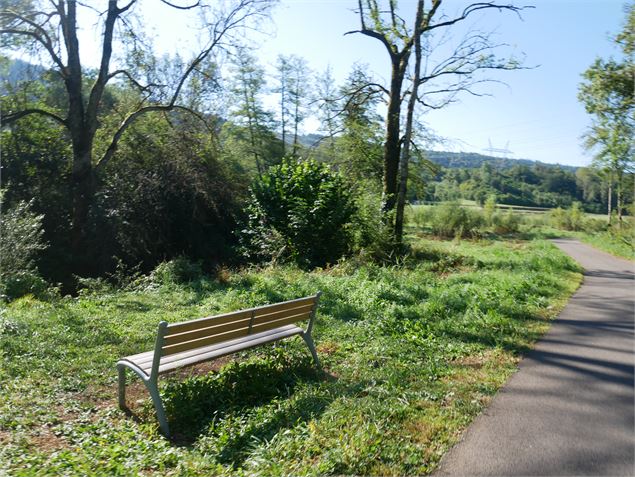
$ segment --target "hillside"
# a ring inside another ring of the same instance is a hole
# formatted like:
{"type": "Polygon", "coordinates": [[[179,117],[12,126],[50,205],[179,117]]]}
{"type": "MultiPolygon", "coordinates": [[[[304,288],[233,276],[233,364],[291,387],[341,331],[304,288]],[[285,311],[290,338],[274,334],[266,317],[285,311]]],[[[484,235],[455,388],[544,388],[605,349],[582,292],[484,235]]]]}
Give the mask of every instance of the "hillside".
{"type": "Polygon", "coordinates": [[[508,169],[518,165],[532,166],[537,165],[548,167],[556,167],[573,172],[577,169],[577,167],[546,163],[527,159],[521,159],[505,158],[480,154],[479,153],[465,152],[426,151],[428,158],[433,162],[445,168],[465,168],[469,169],[480,168],[483,163],[489,163],[493,168],[501,170],[508,169]]]}

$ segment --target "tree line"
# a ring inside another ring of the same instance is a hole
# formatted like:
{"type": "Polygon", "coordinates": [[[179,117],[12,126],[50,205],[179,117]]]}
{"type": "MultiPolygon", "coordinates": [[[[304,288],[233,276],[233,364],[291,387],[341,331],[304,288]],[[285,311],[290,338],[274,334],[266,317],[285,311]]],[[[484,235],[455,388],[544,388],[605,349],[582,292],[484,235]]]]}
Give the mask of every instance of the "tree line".
{"type": "MultiPolygon", "coordinates": [[[[513,205],[552,208],[560,207],[565,208],[571,207],[575,202],[579,202],[585,211],[598,214],[607,214],[609,192],[613,203],[616,199],[616,190],[611,190],[602,172],[593,167],[567,168],[558,166],[539,164],[528,165],[521,163],[503,168],[497,167],[489,162],[483,162],[479,168],[454,167],[450,168],[442,168],[440,172],[423,178],[424,187],[410,189],[409,196],[410,201],[452,201],[460,199],[473,200],[480,204],[484,204],[488,198],[493,196],[498,203],[513,205]]],[[[624,204],[633,204],[633,179],[624,182],[622,197],[624,204]]]]}

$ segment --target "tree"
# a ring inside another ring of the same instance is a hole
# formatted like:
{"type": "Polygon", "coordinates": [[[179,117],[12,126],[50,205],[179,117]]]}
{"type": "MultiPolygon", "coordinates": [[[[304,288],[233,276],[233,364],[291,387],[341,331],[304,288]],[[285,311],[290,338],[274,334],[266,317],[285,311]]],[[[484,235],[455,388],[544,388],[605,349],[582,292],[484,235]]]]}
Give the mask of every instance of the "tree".
{"type": "Polygon", "coordinates": [[[338,137],[337,143],[339,156],[336,160],[339,169],[345,171],[346,175],[355,179],[355,182],[366,185],[370,181],[372,190],[376,190],[376,183],[381,183],[381,118],[376,111],[381,98],[379,92],[371,86],[373,79],[367,74],[368,66],[361,64],[355,64],[340,91],[339,103],[337,115],[341,133],[338,137]]]}
{"type": "Polygon", "coordinates": [[[264,69],[258,63],[257,59],[244,48],[239,48],[232,61],[234,77],[230,90],[234,98],[235,108],[232,115],[242,125],[246,127],[250,152],[253,157],[258,175],[262,175],[269,165],[273,163],[273,158],[269,157],[267,143],[271,142],[272,136],[270,127],[273,122],[272,115],[264,109],[261,97],[265,87],[264,69]]]}
{"type": "Polygon", "coordinates": [[[59,0],[55,2],[20,0],[7,0],[0,9],[0,35],[3,47],[28,54],[42,53],[51,69],[62,79],[66,104],[59,109],[27,96],[21,104],[2,105],[4,110],[3,125],[9,125],[28,115],[40,115],[60,124],[68,133],[72,147],[72,219],[71,242],[74,273],[85,275],[91,266],[83,246],[88,232],[89,215],[98,184],[99,176],[115,154],[122,138],[131,125],[142,116],[152,112],[168,113],[175,110],[188,108],[180,102],[182,94],[196,75],[205,74],[214,54],[234,43],[233,36],[244,28],[248,22],[262,16],[270,6],[271,0],[234,0],[230,3],[215,4],[216,8],[204,9],[203,0],[185,2],[181,1],[161,0],[164,4],[178,10],[200,9],[203,15],[214,12],[206,23],[208,36],[205,46],[187,62],[181,65],[179,74],[171,86],[151,81],[156,76],[152,68],[152,53],[143,48],[144,42],[140,31],[133,29],[130,17],[140,1],[130,0],[122,4],[117,0],[108,0],[106,11],[96,11],[103,20],[101,50],[99,66],[95,71],[83,67],[80,55],[78,8],[88,10],[93,8],[75,0],[59,0]],[[97,155],[96,136],[102,129],[100,121],[108,86],[119,79],[137,87],[141,100],[126,113],[124,118],[108,136],[104,150],[97,155]],[[129,45],[130,55],[119,63],[113,55],[113,47],[117,47],[117,41],[124,45],[129,45]],[[137,63],[144,62],[141,68],[130,68],[137,63]]]}
{"type": "Polygon", "coordinates": [[[332,70],[329,65],[326,70],[316,78],[316,96],[313,100],[317,105],[317,114],[320,121],[320,131],[328,141],[328,149],[331,156],[335,154],[335,135],[340,131],[340,126],[337,119],[339,112],[339,104],[337,92],[335,85],[335,80],[332,75],[332,70]]]}
{"type": "MultiPolygon", "coordinates": [[[[438,60],[433,59],[434,48],[431,39],[435,34],[452,32],[451,28],[478,12],[489,10],[509,11],[518,13],[522,8],[511,5],[500,5],[494,2],[470,3],[459,16],[449,17],[440,13],[441,0],[432,0],[430,7],[426,9],[423,0],[417,0],[414,24],[411,28],[398,12],[397,0],[389,0],[387,6],[382,6],[375,0],[358,0],[358,11],[361,28],[347,33],[359,33],[378,40],[385,48],[389,56],[391,68],[390,83],[388,87],[377,85],[387,96],[387,106],[383,160],[383,211],[386,221],[390,221],[398,203],[399,173],[400,166],[409,160],[409,145],[406,149],[406,156],[402,159],[402,149],[406,139],[402,134],[402,108],[406,97],[415,98],[407,102],[408,108],[406,129],[411,135],[414,109],[417,104],[429,108],[442,108],[454,100],[455,95],[463,91],[479,95],[472,87],[477,83],[475,76],[479,71],[490,69],[507,70],[520,68],[518,61],[497,58],[493,52],[499,45],[492,42],[489,36],[480,32],[471,32],[461,40],[451,54],[438,60]],[[413,49],[415,50],[415,74],[409,83],[407,73],[413,49]],[[423,55],[431,60],[427,68],[422,67],[423,55]],[[424,95],[419,89],[424,83],[431,86],[424,95]],[[437,87],[434,81],[456,78],[437,87]],[[442,99],[435,101],[432,97],[442,95],[442,99]]],[[[400,243],[402,232],[402,221],[396,221],[394,230],[395,242],[400,243]]],[[[401,182],[405,188],[407,181],[407,170],[403,168],[401,182]]]]}
{"type": "Polygon", "coordinates": [[[279,54],[277,62],[277,77],[278,84],[274,91],[280,95],[280,113],[281,135],[285,148],[286,154],[286,144],[288,140],[289,128],[292,127],[292,156],[297,157],[299,145],[298,141],[300,124],[303,122],[307,115],[307,107],[309,87],[309,71],[308,66],[305,60],[295,55],[285,56],[279,54]]]}
{"type": "Polygon", "coordinates": [[[598,58],[583,74],[584,81],[580,84],[578,98],[584,105],[587,112],[593,116],[592,125],[585,135],[585,148],[597,151],[593,163],[595,168],[602,170],[607,182],[607,205],[609,226],[612,219],[612,190],[616,187],[616,205],[619,223],[622,223],[624,181],[627,175],[635,171],[635,95],[635,62],[634,58],[635,44],[635,3],[626,8],[627,18],[624,29],[614,40],[621,48],[625,58],[620,61],[613,59],[605,60],[598,58]]]}

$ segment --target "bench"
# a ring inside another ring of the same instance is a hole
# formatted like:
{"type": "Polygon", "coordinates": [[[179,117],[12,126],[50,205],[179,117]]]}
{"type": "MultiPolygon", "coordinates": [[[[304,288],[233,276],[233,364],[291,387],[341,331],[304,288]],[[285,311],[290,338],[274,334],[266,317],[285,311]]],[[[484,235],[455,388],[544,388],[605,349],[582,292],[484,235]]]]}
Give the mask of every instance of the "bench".
{"type": "Polygon", "coordinates": [[[311,335],[319,299],[321,292],[316,295],[239,311],[172,324],[165,321],[159,322],[154,350],[125,357],[117,362],[119,386],[119,408],[126,409],[125,395],[126,377],[126,368],[130,369],[140,377],[148,390],[153,402],[161,429],[165,436],[169,438],[169,428],[161,398],[158,389],[158,379],[159,375],[181,368],[289,337],[299,335],[303,338],[311,353],[316,366],[320,366],[318,358],[311,335]],[[295,324],[302,321],[309,322],[304,329],[295,324]]]}

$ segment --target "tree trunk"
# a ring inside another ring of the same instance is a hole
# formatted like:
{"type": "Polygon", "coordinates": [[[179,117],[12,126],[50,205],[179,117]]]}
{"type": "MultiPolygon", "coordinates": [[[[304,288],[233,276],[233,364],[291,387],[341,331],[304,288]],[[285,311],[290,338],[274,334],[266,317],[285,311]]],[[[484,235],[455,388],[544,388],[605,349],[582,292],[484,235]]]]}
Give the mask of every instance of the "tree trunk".
{"type": "Polygon", "coordinates": [[[609,174],[608,189],[607,199],[608,219],[608,225],[611,226],[612,220],[612,176],[613,175],[609,174]]]}
{"type": "Polygon", "coordinates": [[[415,63],[411,91],[407,106],[407,113],[403,144],[401,153],[400,174],[400,178],[396,208],[395,225],[395,238],[398,245],[402,244],[407,187],[409,163],[410,159],[410,148],[412,137],[414,115],[420,82],[421,59],[422,55],[420,37],[423,12],[423,0],[419,0],[418,3],[413,35],[415,50],[415,63]]]}
{"type": "Polygon", "coordinates": [[[386,122],[386,137],[384,145],[384,168],[383,187],[382,210],[384,214],[384,219],[387,223],[391,222],[390,212],[395,209],[397,197],[397,183],[400,158],[401,145],[400,140],[400,118],[402,98],[401,93],[405,69],[408,61],[402,61],[400,56],[393,55],[392,59],[392,67],[390,92],[386,122]]]}
{"type": "Polygon", "coordinates": [[[618,225],[621,229],[622,225],[622,179],[621,174],[618,174],[617,182],[616,187],[617,185],[617,191],[616,204],[618,220],[618,225]]]}
{"type": "Polygon", "coordinates": [[[72,195],[72,202],[71,249],[73,274],[80,276],[88,276],[91,271],[90,259],[87,248],[87,239],[89,227],[89,215],[95,193],[94,180],[94,172],[92,164],[92,139],[81,133],[79,139],[73,141],[72,195]]]}

